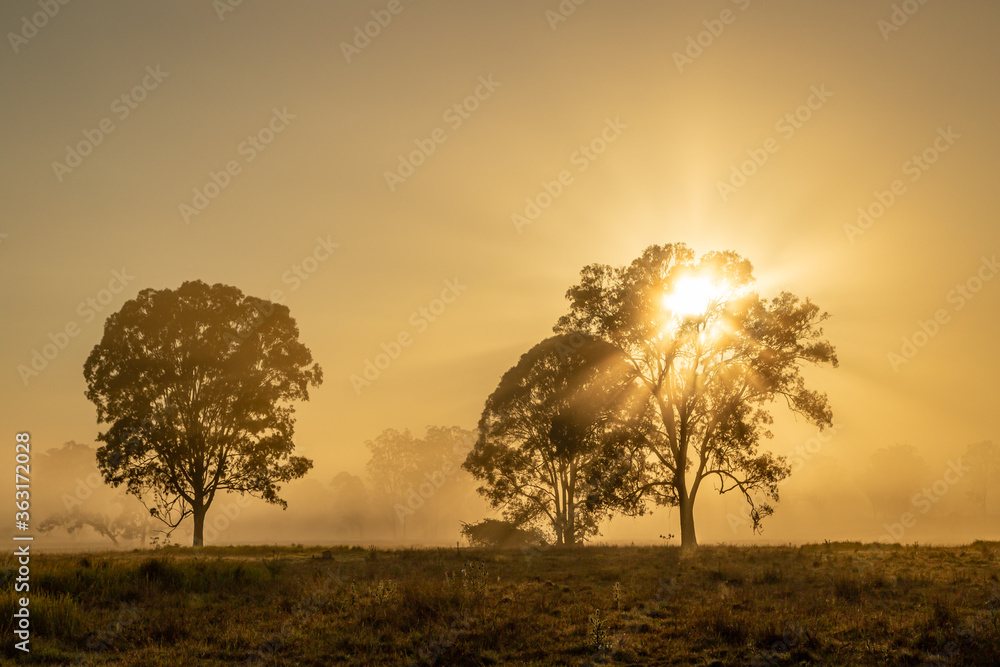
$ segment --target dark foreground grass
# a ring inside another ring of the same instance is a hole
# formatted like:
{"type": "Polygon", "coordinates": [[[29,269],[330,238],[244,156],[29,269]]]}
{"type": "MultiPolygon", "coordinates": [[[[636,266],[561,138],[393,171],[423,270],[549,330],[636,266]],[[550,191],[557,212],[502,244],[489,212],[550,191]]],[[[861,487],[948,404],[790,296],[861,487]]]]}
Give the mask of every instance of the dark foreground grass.
{"type": "MultiPolygon", "coordinates": [[[[499,551],[457,548],[421,550],[334,549],[332,559],[320,558],[322,549],[215,548],[33,557],[31,577],[32,653],[26,657],[13,649],[12,620],[16,595],[8,584],[3,596],[4,660],[7,664],[148,665],[548,665],[552,664],[717,665],[1000,665],[1000,543],[979,543],[963,548],[897,547],[845,544],[766,548],[704,547],[694,556],[669,547],[593,547],[576,550],[499,551]]],[[[9,556],[1,565],[8,575],[14,567],[9,556]]]]}

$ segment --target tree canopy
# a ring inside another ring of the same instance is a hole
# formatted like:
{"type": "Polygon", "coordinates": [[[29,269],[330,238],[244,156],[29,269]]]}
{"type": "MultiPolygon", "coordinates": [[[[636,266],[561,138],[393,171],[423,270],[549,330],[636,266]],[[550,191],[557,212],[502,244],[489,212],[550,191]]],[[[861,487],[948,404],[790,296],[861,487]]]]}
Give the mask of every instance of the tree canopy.
{"type": "Polygon", "coordinates": [[[365,443],[372,455],[365,468],[376,492],[375,497],[393,516],[392,527],[394,536],[400,531],[405,538],[411,525],[423,527],[424,537],[431,538],[439,526],[434,525],[448,518],[451,526],[458,519],[457,514],[463,510],[464,496],[471,491],[469,484],[470,480],[460,467],[476,436],[473,432],[457,427],[428,426],[424,437],[417,437],[409,430],[386,429],[375,438],[365,443]]]}
{"type": "Polygon", "coordinates": [[[309,400],[308,387],[320,385],[323,373],[299,338],[298,329],[286,306],[245,295],[235,287],[192,280],[175,289],[145,289],[106,320],[103,337],[85,362],[86,396],[96,405],[98,422],[108,426],[99,436],[98,464],[106,482],[114,486],[126,485],[128,491],[144,502],[152,514],[173,528],[190,515],[194,521],[194,545],[203,544],[204,517],[218,491],[248,494],[283,507],[287,504],[278,496],[282,484],[302,476],[313,466],[310,460],[294,454],[294,401],[309,400]]]}
{"type": "Polygon", "coordinates": [[[575,545],[597,534],[599,522],[608,512],[606,489],[593,483],[605,468],[614,467],[628,435],[629,420],[635,395],[632,368],[614,347],[593,338],[573,334],[550,337],[530,349],[504,376],[486,403],[479,425],[479,439],[463,466],[483,483],[479,490],[495,508],[502,508],[506,520],[515,526],[543,526],[554,534],[554,544],[575,545]]]}
{"type": "Polygon", "coordinates": [[[785,291],[768,300],[756,293],[751,263],[734,252],[710,252],[699,258],[684,243],[649,247],[628,266],[591,265],[582,269],[580,282],[567,291],[571,311],[559,319],[554,331],[565,334],[576,332],[597,338],[616,348],[628,361],[658,414],[654,429],[646,435],[647,480],[635,490],[638,495],[649,495],[659,503],[680,507],[682,545],[697,546],[693,511],[695,500],[705,479],[717,480],[719,492],[737,491],[745,497],[755,529],[772,510],[770,502],[778,498],[778,483],[790,473],[785,459],[759,450],[762,441],[771,437],[769,404],[778,401],[821,428],[832,425],[832,413],[825,395],[806,388],[802,370],[805,365],[838,364],[834,347],[824,339],[821,324],[827,317],[815,304],[785,291]]]}

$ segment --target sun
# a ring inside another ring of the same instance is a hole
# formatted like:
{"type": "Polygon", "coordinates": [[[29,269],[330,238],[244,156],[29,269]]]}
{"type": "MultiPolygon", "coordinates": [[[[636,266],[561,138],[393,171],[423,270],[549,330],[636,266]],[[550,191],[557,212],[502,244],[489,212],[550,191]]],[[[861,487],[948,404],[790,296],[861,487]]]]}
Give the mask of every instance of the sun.
{"type": "Polygon", "coordinates": [[[723,288],[707,277],[687,275],[677,279],[671,292],[664,295],[663,304],[666,309],[676,315],[683,317],[695,316],[704,314],[713,302],[723,295],[723,288]]]}

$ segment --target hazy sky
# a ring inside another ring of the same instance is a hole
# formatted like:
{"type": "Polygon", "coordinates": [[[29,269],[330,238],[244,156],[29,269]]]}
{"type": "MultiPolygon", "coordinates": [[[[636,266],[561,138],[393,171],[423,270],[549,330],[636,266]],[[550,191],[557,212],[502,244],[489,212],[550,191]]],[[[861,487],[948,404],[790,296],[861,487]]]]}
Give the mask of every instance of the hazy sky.
{"type": "MultiPolygon", "coordinates": [[[[897,441],[913,444],[937,467],[945,449],[999,437],[995,417],[1000,356],[995,343],[1000,301],[998,212],[1000,5],[990,0],[934,2],[760,0],[585,2],[531,2],[396,0],[392,2],[68,2],[47,18],[38,3],[18,0],[0,8],[3,148],[0,161],[5,210],[0,226],[4,321],[0,392],[5,433],[29,429],[39,450],[71,440],[94,442],[95,409],[84,397],[83,361],[101,336],[104,318],[143,288],[173,288],[190,279],[227,283],[262,298],[280,290],[326,378],[298,413],[299,451],[315,459],[318,480],[364,466],[363,442],[388,427],[475,426],[485,398],[519,355],[545,336],[566,308],[564,293],[587,263],[627,263],[649,245],[683,240],[700,252],[732,248],[752,260],[763,294],[785,289],[812,298],[833,315],[825,330],[840,352],[841,368],[810,374],[816,387],[828,391],[840,431],[824,452],[845,462],[897,441]],[[359,394],[350,380],[403,331],[413,342],[359,394]],[[68,326],[76,335],[26,385],[18,369],[68,326]],[[938,310],[945,321],[906,364],[889,360],[938,310]],[[514,223],[547,188],[560,194],[530,224],[514,223]],[[456,283],[458,296],[440,312],[433,300],[456,283]],[[859,206],[878,214],[881,197],[887,210],[857,228],[859,206]]],[[[773,450],[790,452],[812,434],[809,427],[781,422],[773,450]]]]}

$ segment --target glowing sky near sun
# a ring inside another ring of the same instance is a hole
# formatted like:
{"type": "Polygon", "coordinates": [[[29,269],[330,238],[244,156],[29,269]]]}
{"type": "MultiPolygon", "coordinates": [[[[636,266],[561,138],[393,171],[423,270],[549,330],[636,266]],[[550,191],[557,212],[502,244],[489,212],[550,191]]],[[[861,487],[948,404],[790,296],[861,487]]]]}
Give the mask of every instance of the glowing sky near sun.
{"type": "MultiPolygon", "coordinates": [[[[700,253],[731,248],[751,260],[764,297],[786,289],[813,299],[833,316],[824,329],[840,352],[841,367],[809,378],[830,396],[840,430],[827,451],[850,469],[877,447],[907,441],[937,461],[944,445],[1000,438],[995,422],[999,281],[994,280],[1000,237],[995,183],[1000,153],[997,125],[1000,5],[974,0],[926,4],[891,31],[893,2],[587,2],[560,21],[555,1],[404,3],[362,48],[357,35],[387,7],[385,2],[242,3],[219,15],[211,3],[69,3],[30,39],[0,56],[5,136],[0,175],[5,190],[0,259],[4,321],[0,391],[6,432],[30,428],[39,447],[95,439],[94,409],[84,396],[83,361],[100,336],[103,319],[144,288],[175,287],[188,278],[224,283],[288,304],[326,379],[298,413],[298,439],[321,481],[365,464],[363,442],[388,427],[475,426],[487,394],[521,354],[547,335],[566,307],[564,293],[587,263],[627,264],[651,244],[684,241],[700,253]],[[370,386],[350,382],[368,371],[370,386]]],[[[775,451],[791,451],[815,433],[784,419],[776,425],[775,451]]],[[[35,3],[7,3],[0,11],[2,33],[21,30],[35,3]]],[[[700,287],[674,303],[679,313],[697,309],[706,295],[700,287]]]]}

